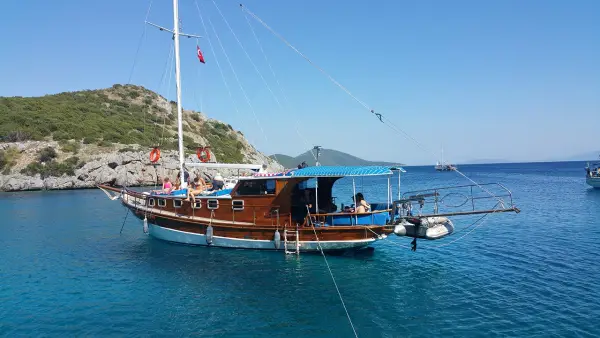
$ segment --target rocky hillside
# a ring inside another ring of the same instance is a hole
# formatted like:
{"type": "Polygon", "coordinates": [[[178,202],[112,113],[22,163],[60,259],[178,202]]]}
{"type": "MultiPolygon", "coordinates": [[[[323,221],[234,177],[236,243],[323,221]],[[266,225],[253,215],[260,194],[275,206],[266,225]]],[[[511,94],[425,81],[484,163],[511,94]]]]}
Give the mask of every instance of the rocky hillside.
{"type": "MultiPolygon", "coordinates": [[[[116,85],[108,89],[64,93],[33,98],[11,97],[0,97],[0,190],[7,191],[42,189],[63,189],[93,187],[97,183],[113,182],[118,185],[153,185],[158,177],[166,175],[175,178],[178,159],[176,150],[177,144],[176,105],[157,94],[142,87],[130,85],[116,85]],[[155,168],[149,161],[149,151],[152,146],[160,146],[163,155],[155,168]]],[[[210,146],[213,160],[226,163],[250,163],[267,164],[271,170],[281,170],[279,164],[261,153],[248,143],[241,132],[235,130],[229,125],[207,117],[199,112],[184,110],[184,142],[188,161],[196,161],[195,150],[200,146],[210,146]]],[[[215,171],[195,171],[196,175],[211,176],[215,171]]]]}

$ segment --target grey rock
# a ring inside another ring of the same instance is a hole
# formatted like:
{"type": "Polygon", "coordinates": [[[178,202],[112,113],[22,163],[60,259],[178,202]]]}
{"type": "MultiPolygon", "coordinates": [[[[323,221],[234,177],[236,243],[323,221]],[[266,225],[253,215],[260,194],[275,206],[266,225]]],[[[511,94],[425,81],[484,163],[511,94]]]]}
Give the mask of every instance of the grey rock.
{"type": "MultiPolygon", "coordinates": [[[[41,179],[39,175],[32,177],[19,174],[20,170],[36,159],[37,152],[44,147],[53,147],[60,150],[58,143],[54,141],[28,141],[17,143],[0,143],[0,149],[5,149],[9,147],[17,147],[21,153],[21,162],[7,175],[0,175],[0,191],[11,191],[53,189],[93,188],[98,184],[109,183],[125,186],[153,186],[159,184],[163,177],[169,177],[174,180],[179,172],[179,159],[177,151],[162,151],[161,158],[158,163],[152,164],[149,160],[148,151],[137,151],[119,152],[116,148],[108,152],[98,152],[98,148],[92,145],[83,145],[77,156],[87,163],[80,168],[75,170],[75,175],[71,176],[51,177],[41,179]],[[95,150],[95,153],[87,149],[95,150]]],[[[282,171],[283,167],[265,155],[259,152],[240,135],[237,135],[244,146],[242,151],[245,163],[267,164],[267,171],[282,171]]],[[[203,169],[193,168],[187,168],[192,178],[198,176],[209,180],[218,172],[225,177],[238,175],[238,170],[224,169],[203,169]]],[[[199,161],[195,155],[191,155],[184,159],[186,163],[199,161]]],[[[62,154],[62,161],[74,154],[62,154]]],[[[215,155],[211,152],[211,158],[217,162],[215,155]]]]}

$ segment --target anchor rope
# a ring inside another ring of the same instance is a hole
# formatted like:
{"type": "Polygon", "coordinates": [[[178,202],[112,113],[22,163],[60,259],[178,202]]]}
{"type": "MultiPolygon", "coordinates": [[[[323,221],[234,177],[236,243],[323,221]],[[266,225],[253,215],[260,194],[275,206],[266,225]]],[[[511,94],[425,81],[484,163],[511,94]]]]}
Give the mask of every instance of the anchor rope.
{"type": "Polygon", "coordinates": [[[346,306],[340,291],[334,276],[329,265],[319,240],[314,224],[310,215],[310,211],[307,205],[308,218],[315,236],[319,250],[321,254],[324,259],[326,265],[335,287],[342,305],[354,334],[354,336],[358,338],[358,336],[346,306]]]}
{"type": "MultiPolygon", "coordinates": [[[[224,55],[237,82],[247,103],[260,130],[265,140],[266,144],[270,143],[269,142],[268,137],[262,126],[259,119],[243,85],[242,84],[228,55],[217,32],[209,16],[207,18],[208,23],[211,28],[224,55]]],[[[278,161],[275,155],[276,162],[278,161]]]]}
{"type": "Polygon", "coordinates": [[[124,218],[124,220],[122,224],[121,231],[120,229],[120,234],[121,234],[128,216],[130,210],[131,209],[127,208],[126,214],[124,218]]]}
{"type": "MultiPolygon", "coordinates": [[[[376,113],[372,108],[353,94],[344,86],[329,74],[322,68],[301,52],[255,14],[242,5],[240,5],[241,9],[252,17],[283,42],[303,58],[311,65],[323,74],[333,83],[345,92],[358,103],[379,119],[382,123],[398,133],[400,133],[412,141],[424,152],[431,154],[435,157],[435,153],[428,148],[405,131],[398,127],[390,120],[380,113],[376,113]]],[[[456,172],[496,199],[503,204],[503,200],[478,183],[468,177],[457,169],[455,169],[456,172]]]]}

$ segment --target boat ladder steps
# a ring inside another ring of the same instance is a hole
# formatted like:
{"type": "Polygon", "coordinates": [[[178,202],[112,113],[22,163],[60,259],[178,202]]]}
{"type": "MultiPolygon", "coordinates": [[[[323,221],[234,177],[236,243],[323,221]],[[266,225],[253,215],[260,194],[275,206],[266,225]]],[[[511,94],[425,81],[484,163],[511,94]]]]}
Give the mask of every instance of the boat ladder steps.
{"type": "Polygon", "coordinates": [[[286,255],[289,254],[294,254],[299,255],[300,251],[299,233],[298,230],[292,231],[288,231],[288,229],[284,230],[284,251],[286,255]],[[287,250],[291,244],[292,246],[292,251],[287,250]]]}

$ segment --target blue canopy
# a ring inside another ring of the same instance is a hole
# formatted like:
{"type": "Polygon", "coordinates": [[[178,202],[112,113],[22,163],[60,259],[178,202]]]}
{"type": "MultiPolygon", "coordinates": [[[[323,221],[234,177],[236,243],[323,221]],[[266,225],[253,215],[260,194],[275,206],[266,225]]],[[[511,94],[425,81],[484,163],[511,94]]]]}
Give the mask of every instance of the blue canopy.
{"type": "Polygon", "coordinates": [[[287,176],[300,177],[335,177],[358,176],[392,175],[392,171],[387,167],[381,166],[314,166],[312,167],[308,167],[301,169],[296,169],[289,172],[287,176]]]}

